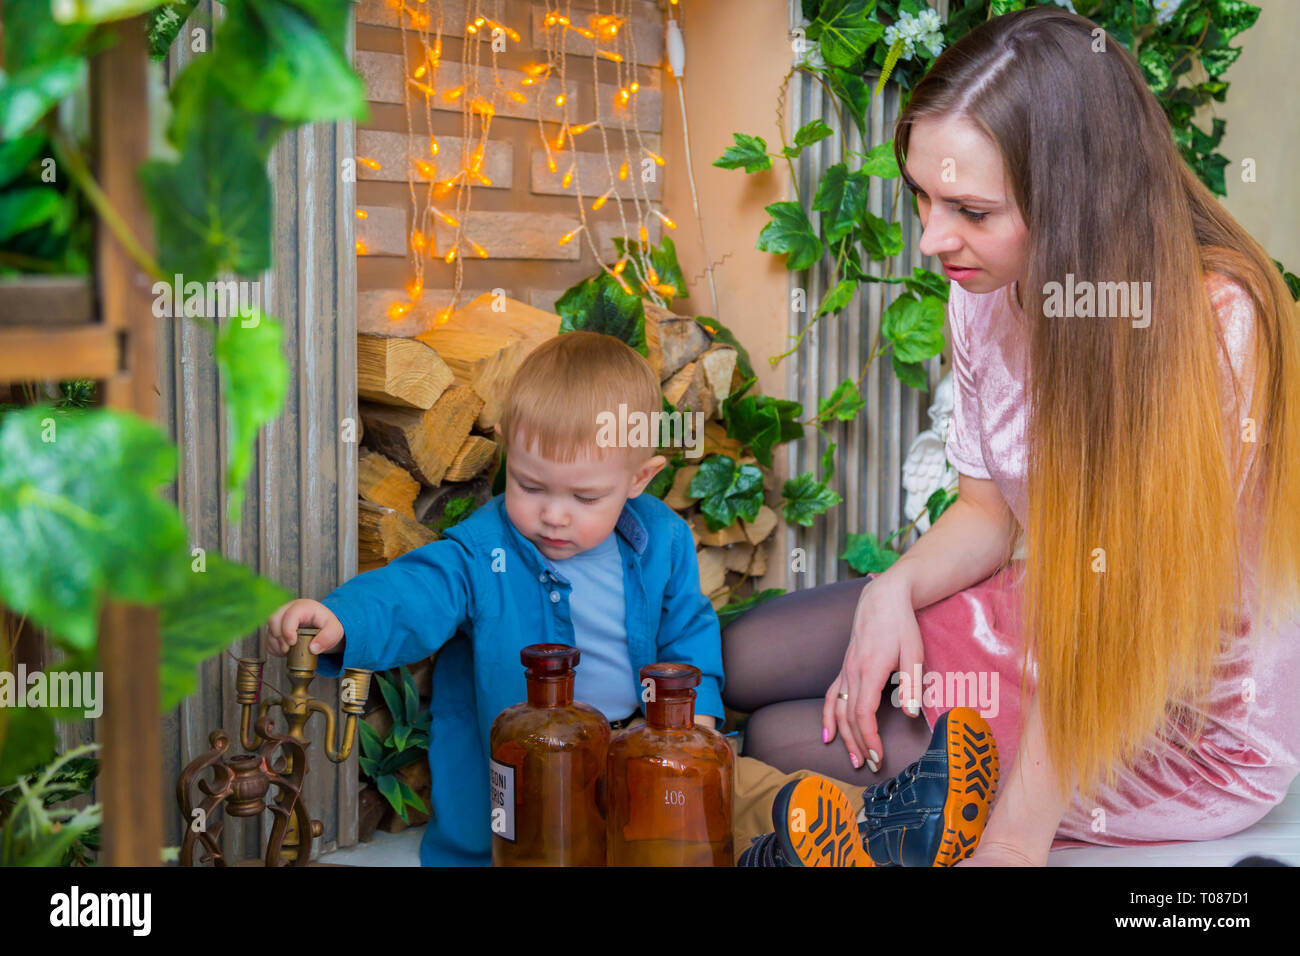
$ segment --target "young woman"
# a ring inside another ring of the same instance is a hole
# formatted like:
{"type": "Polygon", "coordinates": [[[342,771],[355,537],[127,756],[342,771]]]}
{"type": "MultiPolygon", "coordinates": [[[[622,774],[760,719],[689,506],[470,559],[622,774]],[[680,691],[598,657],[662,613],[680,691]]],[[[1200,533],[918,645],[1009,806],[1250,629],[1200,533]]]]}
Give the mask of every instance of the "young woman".
{"type": "MultiPolygon", "coordinates": [[[[1294,303],[1269,255],[1221,206],[1181,159],[1166,117],[1129,52],[1085,18],[1045,5],[991,19],[943,53],[915,89],[895,129],[895,151],[924,226],[920,252],[939,258],[952,281],[948,317],[953,342],[954,412],[946,450],[959,475],[959,499],[886,573],[774,599],[739,620],[723,638],[729,704],[754,709],[746,752],[785,769],[811,766],[847,779],[879,780],[924,750],[925,730],[891,708],[892,674],[976,675],[999,690],[988,717],[1001,755],[1002,781],[973,863],[1045,863],[1053,842],[1119,845],[1222,837],[1251,825],[1282,799],[1300,766],[1300,446],[1300,360],[1294,303]],[[829,760],[811,714],[816,711],[823,741],[840,738],[853,770],[829,760]],[[810,700],[804,676],[832,672],[841,661],[822,700],[810,700]],[[797,623],[799,663],[776,647],[797,623]],[[1009,560],[1024,529],[1025,561],[1009,560]]],[[[927,699],[904,683],[928,724],[961,701],[927,699]]]]}

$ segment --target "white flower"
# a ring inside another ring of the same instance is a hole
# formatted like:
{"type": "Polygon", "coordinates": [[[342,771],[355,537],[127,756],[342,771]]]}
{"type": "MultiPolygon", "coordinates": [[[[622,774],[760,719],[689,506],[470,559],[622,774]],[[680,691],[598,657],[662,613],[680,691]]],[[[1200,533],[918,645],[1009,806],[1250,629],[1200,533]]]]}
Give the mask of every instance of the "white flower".
{"type": "Polygon", "coordinates": [[[1169,21],[1175,15],[1183,0],[1153,0],[1153,5],[1157,12],[1156,20],[1158,24],[1163,24],[1169,21]]]}
{"type": "Polygon", "coordinates": [[[928,50],[931,56],[937,56],[943,49],[943,39],[940,30],[942,23],[937,12],[929,9],[916,16],[906,12],[901,12],[898,22],[886,28],[883,37],[886,44],[891,47],[899,39],[904,40],[900,59],[909,60],[913,58],[917,46],[922,45],[928,50]]]}

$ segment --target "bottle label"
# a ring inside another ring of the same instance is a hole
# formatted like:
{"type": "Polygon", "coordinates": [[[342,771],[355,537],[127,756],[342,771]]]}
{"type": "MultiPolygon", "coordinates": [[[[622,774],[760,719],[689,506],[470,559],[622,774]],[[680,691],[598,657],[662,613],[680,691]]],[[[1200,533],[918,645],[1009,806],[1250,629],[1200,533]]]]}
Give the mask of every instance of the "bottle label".
{"type": "Polygon", "coordinates": [[[493,835],[515,843],[516,767],[490,759],[491,821],[491,828],[493,835]]]}

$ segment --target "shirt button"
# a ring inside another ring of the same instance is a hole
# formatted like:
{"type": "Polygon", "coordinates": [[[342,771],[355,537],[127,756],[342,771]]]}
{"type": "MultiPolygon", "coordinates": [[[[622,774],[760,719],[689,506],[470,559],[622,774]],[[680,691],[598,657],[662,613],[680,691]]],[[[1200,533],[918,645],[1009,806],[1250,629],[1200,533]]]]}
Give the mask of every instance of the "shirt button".
{"type": "Polygon", "coordinates": [[[539,576],[539,581],[544,583],[547,578],[546,572],[542,572],[539,576]]]}
{"type": "Polygon", "coordinates": [[[556,591],[550,591],[550,599],[554,604],[560,600],[560,594],[556,591]]]}

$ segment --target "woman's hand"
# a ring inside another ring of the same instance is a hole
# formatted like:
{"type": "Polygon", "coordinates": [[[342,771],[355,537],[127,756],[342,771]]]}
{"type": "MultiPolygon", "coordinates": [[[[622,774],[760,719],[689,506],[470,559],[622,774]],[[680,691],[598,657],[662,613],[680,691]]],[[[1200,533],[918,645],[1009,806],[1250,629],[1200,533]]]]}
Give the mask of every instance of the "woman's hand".
{"type": "MultiPolygon", "coordinates": [[[[900,670],[910,677],[922,664],[923,646],[908,587],[900,576],[886,573],[874,579],[862,590],[855,613],[852,633],[841,670],[826,693],[823,717],[823,740],[829,743],[839,732],[855,769],[865,762],[875,773],[883,756],[883,743],[878,731],[876,715],[884,687],[893,673],[900,670]]],[[[920,715],[919,688],[912,688],[914,709],[908,709],[909,700],[901,700],[904,712],[913,717],[920,715]]]]}

